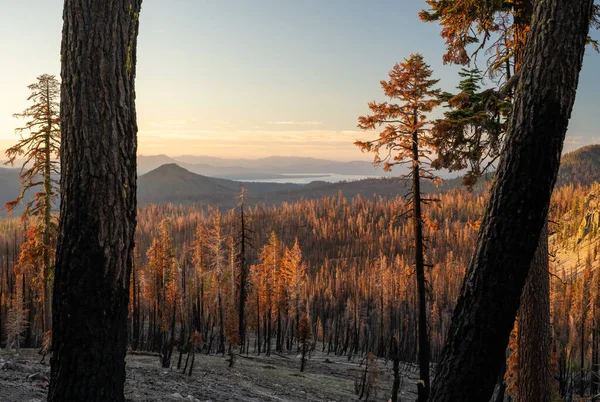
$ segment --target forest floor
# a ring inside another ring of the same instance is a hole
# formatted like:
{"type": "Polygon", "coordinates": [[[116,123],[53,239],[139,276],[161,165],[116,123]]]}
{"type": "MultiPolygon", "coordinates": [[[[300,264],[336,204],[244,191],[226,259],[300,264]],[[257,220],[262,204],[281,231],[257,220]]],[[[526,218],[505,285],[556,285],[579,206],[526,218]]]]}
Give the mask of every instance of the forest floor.
{"type": "MultiPolygon", "coordinates": [[[[294,354],[283,354],[236,356],[234,368],[228,368],[229,363],[223,356],[196,354],[192,377],[182,374],[182,370],[161,368],[158,356],[127,354],[127,375],[125,394],[127,401],[198,401],[202,402],[241,401],[255,402],[270,401],[322,401],[326,402],[359,401],[355,391],[355,380],[360,378],[365,369],[361,358],[350,361],[346,357],[330,355],[315,351],[306,363],[305,371],[300,373],[300,358],[294,354]]],[[[0,349],[0,402],[39,402],[46,401],[49,372],[49,364],[39,364],[40,358],[36,350],[23,349],[19,357],[0,349]]],[[[386,401],[390,398],[393,379],[392,362],[379,359],[376,363],[377,380],[376,393],[371,392],[368,401],[386,401]]],[[[414,401],[416,397],[417,370],[414,366],[403,363],[399,401],[414,401]]],[[[174,353],[172,366],[177,367],[178,355],[174,353]]],[[[185,362],[184,354],[182,366],[185,362]]]]}

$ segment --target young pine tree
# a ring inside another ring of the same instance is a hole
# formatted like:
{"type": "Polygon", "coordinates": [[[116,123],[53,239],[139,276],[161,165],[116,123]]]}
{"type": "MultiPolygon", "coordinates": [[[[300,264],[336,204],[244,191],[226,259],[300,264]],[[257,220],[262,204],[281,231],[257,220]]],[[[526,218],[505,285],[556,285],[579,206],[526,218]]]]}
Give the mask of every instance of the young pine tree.
{"type": "Polygon", "coordinates": [[[470,188],[475,184],[479,177],[486,173],[498,158],[501,150],[503,136],[507,127],[507,116],[511,108],[510,102],[504,100],[490,99],[490,93],[481,90],[483,77],[478,68],[472,69],[463,69],[459,74],[462,79],[457,88],[460,91],[456,94],[444,93],[443,98],[447,105],[448,110],[444,113],[444,117],[435,121],[433,129],[435,134],[434,141],[437,156],[432,163],[432,167],[439,169],[443,168],[453,171],[468,170],[463,177],[463,184],[470,188]]]}
{"type": "Polygon", "coordinates": [[[395,165],[405,162],[411,163],[411,171],[407,176],[412,182],[412,215],[415,239],[415,259],[418,296],[418,320],[420,380],[419,385],[419,402],[427,401],[430,386],[429,371],[430,349],[427,328],[427,307],[426,299],[422,204],[428,202],[421,196],[421,179],[436,180],[436,178],[426,166],[434,147],[434,139],[431,129],[432,123],[428,118],[428,114],[441,103],[441,91],[435,87],[439,80],[431,78],[433,73],[420,54],[414,54],[397,65],[389,72],[390,81],[380,81],[385,95],[399,103],[369,103],[372,114],[360,117],[358,126],[363,130],[382,129],[376,140],[354,142],[361,150],[375,153],[374,165],[384,164],[384,170],[388,171],[395,165]]]}

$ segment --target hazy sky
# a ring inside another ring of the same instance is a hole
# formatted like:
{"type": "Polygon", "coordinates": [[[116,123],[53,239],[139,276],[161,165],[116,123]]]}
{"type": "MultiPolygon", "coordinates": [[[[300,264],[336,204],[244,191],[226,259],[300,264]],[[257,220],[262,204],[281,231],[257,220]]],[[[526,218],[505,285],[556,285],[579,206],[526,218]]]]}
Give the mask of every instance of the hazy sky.
{"type": "MultiPolygon", "coordinates": [[[[300,155],[344,160],[367,159],[352,143],[356,138],[368,138],[375,133],[362,133],[356,129],[357,116],[367,113],[367,101],[384,100],[379,83],[395,63],[415,52],[421,52],[432,66],[444,89],[451,90],[457,82],[456,67],[442,66],[441,59],[444,48],[438,25],[421,23],[416,15],[425,3],[420,0],[145,0],[142,7],[138,49],[137,84],[137,104],[140,154],[184,154],[255,158],[272,155],[300,155]]],[[[28,91],[26,86],[42,73],[60,74],[60,48],[63,0],[0,0],[0,49],[3,56],[0,68],[0,148],[5,149],[17,139],[13,130],[19,123],[10,116],[25,108],[28,91]]],[[[582,72],[575,111],[571,120],[566,149],[600,141],[600,79],[596,73],[600,68],[600,56],[588,49],[582,72]]]]}

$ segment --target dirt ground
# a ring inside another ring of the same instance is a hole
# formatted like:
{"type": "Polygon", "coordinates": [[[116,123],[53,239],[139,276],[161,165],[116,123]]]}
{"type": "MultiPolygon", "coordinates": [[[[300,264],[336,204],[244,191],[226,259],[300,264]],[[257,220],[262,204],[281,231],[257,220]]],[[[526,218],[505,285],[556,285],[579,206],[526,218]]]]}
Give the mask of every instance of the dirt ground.
{"type": "MultiPolygon", "coordinates": [[[[127,375],[125,394],[127,401],[198,401],[202,402],[241,401],[256,402],[261,401],[322,401],[326,402],[359,401],[355,391],[355,379],[359,378],[364,369],[359,358],[349,362],[347,358],[314,352],[308,361],[304,372],[300,373],[300,358],[295,355],[252,355],[236,356],[234,367],[230,369],[224,356],[209,356],[197,354],[192,376],[183,375],[181,370],[160,368],[158,355],[127,355],[127,375]]],[[[35,350],[24,349],[19,356],[0,350],[0,402],[39,402],[46,401],[49,372],[49,364],[39,364],[40,359],[35,350]]],[[[378,375],[376,395],[371,394],[368,401],[388,401],[391,394],[393,376],[391,363],[379,359],[377,363],[378,375]]],[[[417,374],[414,366],[402,365],[402,384],[399,401],[415,401],[417,374]]],[[[177,365],[178,354],[173,354],[173,367],[177,365]]]]}

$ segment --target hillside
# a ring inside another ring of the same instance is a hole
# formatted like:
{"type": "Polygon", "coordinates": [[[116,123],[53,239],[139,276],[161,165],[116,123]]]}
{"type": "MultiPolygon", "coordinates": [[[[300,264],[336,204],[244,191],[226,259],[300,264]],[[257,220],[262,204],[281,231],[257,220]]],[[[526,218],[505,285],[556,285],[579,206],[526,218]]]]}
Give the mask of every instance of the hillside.
{"type": "Polygon", "coordinates": [[[563,185],[569,183],[588,186],[595,182],[600,182],[600,145],[596,144],[580,148],[572,152],[562,155],[561,163],[557,185],[563,185]]]}
{"type": "MultiPolygon", "coordinates": [[[[173,163],[169,163],[161,166],[139,177],[138,182],[138,202],[140,206],[151,203],[165,203],[210,205],[224,207],[232,207],[236,205],[236,196],[240,191],[240,182],[225,179],[209,177],[194,173],[173,163]]],[[[301,185],[288,183],[284,184],[272,183],[249,182],[243,184],[250,194],[251,203],[260,203],[267,202],[266,194],[275,193],[284,195],[291,191],[302,188],[301,185]]]]}

